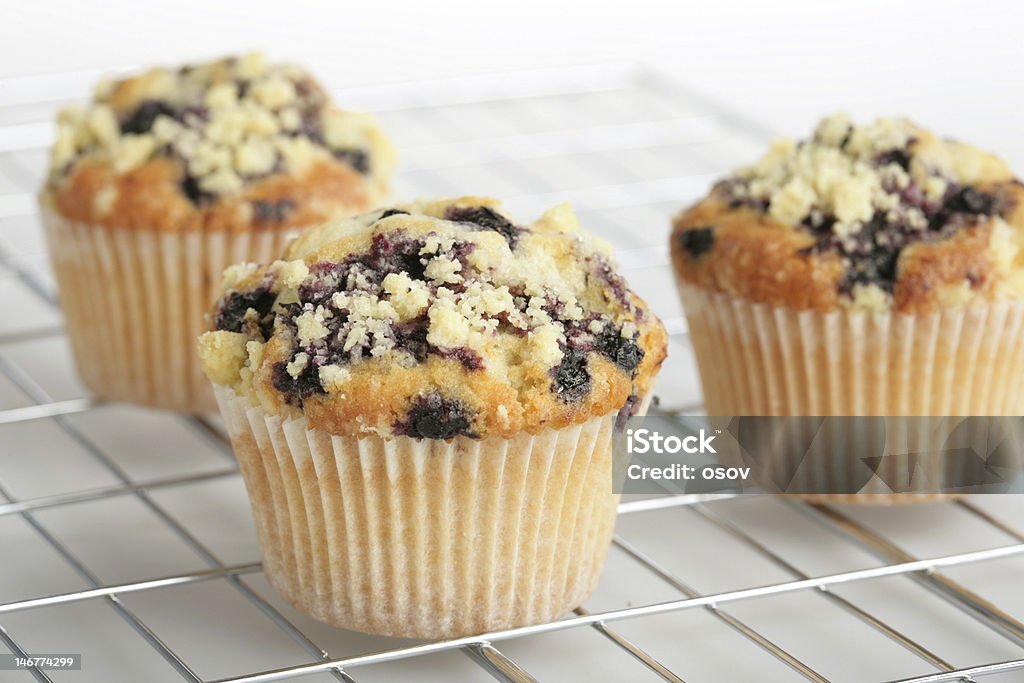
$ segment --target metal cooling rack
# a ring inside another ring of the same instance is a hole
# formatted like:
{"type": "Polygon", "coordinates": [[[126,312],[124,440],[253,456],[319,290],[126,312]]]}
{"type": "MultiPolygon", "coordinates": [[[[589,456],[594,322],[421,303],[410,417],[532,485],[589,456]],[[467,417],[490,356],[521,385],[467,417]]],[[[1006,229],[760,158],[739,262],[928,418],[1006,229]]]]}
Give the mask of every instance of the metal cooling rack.
{"type": "MultiPolygon", "coordinates": [[[[723,497],[667,496],[624,500],[604,582],[585,606],[558,622],[439,642],[377,638],[327,627],[293,611],[263,579],[241,480],[218,420],[187,418],[98,401],[86,395],[71,367],[34,206],[57,106],[84,97],[97,74],[81,72],[0,82],[0,377],[0,651],[24,653],[81,652],[83,671],[0,671],[1,681],[177,681],[236,683],[279,680],[398,681],[759,681],[1024,681],[1024,496],[999,496],[890,509],[821,507],[764,496],[723,497]]],[[[352,89],[334,88],[343,104],[375,112],[402,147],[403,170],[396,196],[478,193],[505,197],[516,215],[531,217],[556,202],[572,201],[584,226],[613,242],[628,279],[662,316],[671,332],[671,355],[658,382],[663,411],[700,411],[700,397],[683,321],[671,281],[665,239],[670,214],[702,193],[712,178],[759,153],[769,133],[761,127],[641,67],[599,66],[352,89]]]]}

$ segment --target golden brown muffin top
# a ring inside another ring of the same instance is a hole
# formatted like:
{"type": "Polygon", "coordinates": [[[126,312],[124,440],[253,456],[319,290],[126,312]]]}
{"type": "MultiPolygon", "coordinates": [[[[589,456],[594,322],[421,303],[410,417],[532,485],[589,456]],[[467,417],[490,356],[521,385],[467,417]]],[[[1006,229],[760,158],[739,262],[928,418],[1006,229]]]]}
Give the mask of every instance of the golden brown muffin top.
{"type": "Polygon", "coordinates": [[[924,312],[963,305],[975,300],[994,301],[1024,297],[1024,256],[1019,249],[1024,238],[1024,188],[1000,158],[958,142],[941,139],[905,119],[884,118],[867,125],[856,125],[842,114],[822,120],[809,141],[776,140],[761,161],[716,184],[707,198],[676,217],[670,248],[678,277],[692,284],[770,305],[822,310],[838,308],[924,312]]]}
{"type": "Polygon", "coordinates": [[[635,409],[638,397],[647,393],[667,350],[664,327],[614,270],[607,247],[580,230],[575,216],[568,206],[554,207],[529,226],[515,223],[493,199],[467,197],[451,200],[422,201],[327,224],[308,232],[290,246],[283,260],[268,265],[242,264],[225,272],[225,292],[213,313],[215,330],[200,337],[200,353],[206,373],[215,383],[232,386],[277,415],[305,415],[311,425],[339,435],[366,433],[429,438],[504,436],[579,423],[591,417],[635,409]]]}
{"type": "Polygon", "coordinates": [[[267,64],[260,53],[174,69],[158,68],[126,79],[101,83],[87,108],[71,107],[61,111],[45,193],[60,213],[74,220],[118,227],[138,227],[178,230],[208,227],[239,230],[319,222],[335,215],[370,209],[384,191],[394,163],[394,150],[368,115],[344,111],[332,106],[319,84],[304,69],[284,64],[267,64]]]}

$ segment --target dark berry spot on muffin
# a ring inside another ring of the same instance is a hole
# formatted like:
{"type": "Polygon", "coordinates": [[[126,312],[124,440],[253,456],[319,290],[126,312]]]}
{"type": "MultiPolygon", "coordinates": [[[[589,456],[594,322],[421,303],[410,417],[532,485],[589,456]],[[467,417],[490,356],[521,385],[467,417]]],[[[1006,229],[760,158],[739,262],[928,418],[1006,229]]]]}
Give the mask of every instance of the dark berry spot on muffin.
{"type": "Polygon", "coordinates": [[[995,198],[991,195],[979,191],[968,185],[948,199],[943,209],[951,213],[962,213],[982,215],[990,215],[994,212],[995,198]]]}
{"type": "Polygon", "coordinates": [[[409,212],[398,209],[389,209],[384,211],[378,220],[382,220],[389,217],[396,215],[409,215],[409,212]]]}
{"type": "Polygon", "coordinates": [[[151,130],[156,119],[163,114],[175,119],[178,113],[171,105],[166,102],[158,100],[143,100],[126,120],[120,124],[121,132],[127,134],[145,134],[151,130]]]}
{"type": "Polygon", "coordinates": [[[695,258],[700,256],[712,249],[715,243],[714,229],[710,226],[689,229],[679,235],[680,246],[688,253],[695,258]]]}
{"type": "Polygon", "coordinates": [[[876,157],[875,161],[879,166],[883,166],[891,164],[895,164],[905,171],[909,171],[910,167],[911,157],[909,153],[906,149],[893,149],[882,153],[876,157]]]}
{"type": "Polygon", "coordinates": [[[467,347],[460,347],[452,349],[437,347],[431,347],[431,351],[442,357],[459,361],[465,369],[473,371],[482,369],[484,365],[483,360],[479,353],[467,347]]]}
{"type": "Polygon", "coordinates": [[[201,189],[198,178],[187,173],[180,184],[181,191],[194,205],[201,205],[213,201],[216,196],[212,194],[201,189]]]}
{"type": "Polygon", "coordinates": [[[288,370],[289,362],[281,361],[273,366],[271,381],[274,387],[284,395],[285,399],[289,404],[300,407],[304,400],[315,394],[326,393],[320,383],[318,369],[314,364],[310,363],[295,377],[288,370]]]}
{"type": "Polygon", "coordinates": [[[268,222],[281,222],[286,221],[296,206],[295,202],[290,199],[281,199],[276,201],[266,200],[256,200],[252,202],[255,221],[263,223],[268,222]]]}
{"type": "Polygon", "coordinates": [[[927,199],[917,183],[912,182],[899,193],[901,210],[894,212],[877,212],[855,232],[841,237],[833,233],[836,217],[813,211],[801,223],[818,237],[818,242],[813,246],[800,252],[805,254],[835,251],[841,255],[848,268],[839,285],[840,294],[851,296],[855,285],[874,285],[891,294],[897,277],[898,258],[903,249],[916,242],[934,242],[949,238],[958,230],[977,224],[980,218],[995,214],[998,208],[996,198],[971,187],[960,187],[951,184],[941,201],[927,199]],[[918,213],[907,213],[905,209],[912,209],[918,213]]]}
{"type": "Polygon", "coordinates": [[[432,392],[416,399],[409,410],[407,422],[394,425],[394,433],[398,435],[432,439],[446,439],[461,435],[473,438],[478,438],[470,429],[472,421],[465,405],[456,399],[446,398],[435,392],[432,392]]]}
{"type": "Polygon", "coordinates": [[[887,251],[877,251],[866,256],[851,259],[851,263],[839,285],[840,292],[849,296],[853,294],[854,285],[874,285],[892,294],[896,273],[898,253],[887,251]]]}
{"type": "Polygon", "coordinates": [[[269,287],[264,286],[247,292],[232,292],[221,299],[215,321],[215,329],[233,332],[252,332],[251,327],[253,323],[259,326],[261,337],[266,339],[265,321],[269,316],[276,297],[269,287]]]}
{"type": "Polygon", "coordinates": [[[499,213],[488,207],[468,207],[464,208],[452,207],[446,211],[445,218],[452,221],[477,225],[486,230],[492,230],[502,235],[511,248],[515,248],[519,236],[524,230],[499,213]]]}
{"type": "Polygon", "coordinates": [[[635,340],[623,337],[618,329],[608,325],[595,342],[595,348],[624,370],[631,372],[635,372],[644,354],[637,344],[635,340]]]}
{"type": "Polygon", "coordinates": [[[321,303],[336,291],[353,291],[359,289],[357,281],[363,282],[363,286],[378,287],[387,274],[404,273],[414,280],[424,279],[425,264],[420,252],[424,245],[424,240],[409,238],[404,230],[374,235],[368,251],[349,255],[342,263],[317,263],[310,267],[310,275],[300,289],[300,297],[304,303],[321,303]]]}
{"type": "Polygon", "coordinates": [[[852,297],[854,285],[874,285],[892,294],[899,254],[907,244],[920,238],[918,233],[890,224],[884,214],[876,213],[872,220],[854,234],[841,238],[831,232],[831,227],[835,222],[834,216],[826,216],[821,221],[821,227],[813,229],[819,237],[818,243],[800,252],[806,254],[834,251],[840,253],[848,267],[838,286],[839,293],[852,297]]]}
{"type": "Polygon", "coordinates": [[[960,188],[951,185],[941,205],[937,207],[929,217],[929,229],[933,231],[941,231],[943,236],[948,236],[957,229],[976,223],[980,217],[987,217],[997,213],[997,202],[994,196],[978,191],[975,187],[968,186],[960,188]]]}
{"type": "Polygon", "coordinates": [[[571,403],[580,402],[589,392],[593,383],[589,372],[587,354],[585,350],[574,348],[566,348],[561,363],[552,370],[554,377],[552,385],[552,390],[560,400],[571,403]]]}
{"type": "Polygon", "coordinates": [[[815,233],[819,235],[825,235],[830,234],[836,221],[835,216],[828,214],[824,214],[819,210],[813,209],[804,220],[802,225],[810,229],[815,233]]]}
{"type": "Polygon", "coordinates": [[[369,268],[380,273],[380,281],[387,273],[405,273],[414,280],[420,280],[424,278],[425,265],[424,260],[420,255],[424,242],[418,239],[410,239],[403,233],[376,234],[373,239],[369,253],[365,255],[361,261],[369,268]]]}
{"type": "Polygon", "coordinates": [[[430,349],[427,339],[429,328],[429,320],[426,315],[416,319],[394,325],[393,329],[396,342],[396,348],[407,352],[418,362],[424,362],[430,349]]]}
{"type": "Polygon", "coordinates": [[[366,151],[357,149],[336,149],[331,151],[332,155],[336,158],[346,163],[359,173],[364,175],[370,172],[370,163],[369,156],[366,151]]]}
{"type": "Polygon", "coordinates": [[[309,275],[300,286],[298,291],[300,301],[305,304],[319,305],[326,302],[334,292],[338,290],[342,265],[329,262],[319,262],[309,267],[309,275]]]}

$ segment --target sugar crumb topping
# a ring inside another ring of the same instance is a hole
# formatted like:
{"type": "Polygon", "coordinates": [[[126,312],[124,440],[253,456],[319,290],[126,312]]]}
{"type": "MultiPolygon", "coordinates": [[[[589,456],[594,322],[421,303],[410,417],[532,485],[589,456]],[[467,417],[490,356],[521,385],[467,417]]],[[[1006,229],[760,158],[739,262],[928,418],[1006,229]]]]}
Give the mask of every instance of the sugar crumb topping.
{"type": "MultiPolygon", "coordinates": [[[[848,116],[839,113],[820,122],[809,140],[799,142],[786,138],[774,141],[766,154],[754,165],[742,168],[717,186],[716,193],[734,208],[744,207],[766,214],[779,223],[810,233],[816,241],[805,253],[837,252],[846,270],[838,286],[843,301],[858,309],[878,309],[890,304],[900,255],[907,246],[920,242],[937,242],[998,217],[1001,207],[995,196],[978,184],[1011,180],[1013,175],[999,158],[960,143],[940,139],[903,118],[881,118],[869,124],[856,124],[848,116]]],[[[683,234],[684,248],[695,257],[714,246],[713,227],[703,227],[683,234]]]]}
{"type": "MultiPolygon", "coordinates": [[[[603,251],[578,226],[571,210],[561,206],[530,226],[517,224],[491,200],[466,198],[410,204],[328,224],[304,236],[288,251],[291,259],[260,267],[237,266],[224,278],[229,288],[219,304],[217,329],[246,331],[256,343],[285,343],[290,352],[275,372],[274,386],[295,406],[311,396],[344,393],[353,373],[371,361],[411,369],[428,362],[453,361],[466,372],[488,372],[526,388],[538,382],[562,401],[578,401],[590,388],[591,363],[603,358],[631,378],[645,352],[638,346],[643,312],[603,251]]],[[[238,370],[234,382],[246,375],[238,370]]]]}
{"type": "Polygon", "coordinates": [[[56,140],[51,152],[50,183],[58,183],[80,159],[106,159],[118,174],[127,173],[157,156],[174,160],[184,165],[183,192],[198,204],[213,197],[239,194],[247,184],[276,173],[301,174],[319,160],[342,160],[361,174],[385,177],[390,170],[390,148],[371,117],[335,108],[308,72],[289,64],[270,64],[258,53],[175,69],[158,68],[125,80],[106,80],[96,87],[93,101],[86,107],[68,107],[59,114],[56,140]]]}

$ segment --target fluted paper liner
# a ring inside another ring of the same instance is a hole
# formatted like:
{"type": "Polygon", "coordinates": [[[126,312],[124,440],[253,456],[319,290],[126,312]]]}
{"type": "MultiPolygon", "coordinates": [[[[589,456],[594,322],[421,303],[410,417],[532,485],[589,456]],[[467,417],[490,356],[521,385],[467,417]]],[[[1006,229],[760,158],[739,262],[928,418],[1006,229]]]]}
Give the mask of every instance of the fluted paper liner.
{"type": "MultiPolygon", "coordinates": [[[[1013,416],[1024,411],[1024,344],[1020,340],[1024,318],[1024,301],[985,303],[928,314],[912,315],[886,312],[806,311],[761,305],[680,282],[679,287],[702,382],[708,415],[877,416],[1013,416]]],[[[901,473],[892,471],[873,481],[860,494],[807,496],[825,502],[914,502],[945,498],[944,494],[879,494],[882,479],[901,481],[901,473]]],[[[819,460],[819,467],[809,475],[823,491],[835,480],[851,481],[854,468],[864,467],[858,458],[844,457],[838,447],[832,461],[819,460]]],[[[903,434],[904,446],[913,449],[928,445],[928,435],[903,434]]],[[[899,467],[896,458],[879,467],[899,467]]]]}
{"type": "Polygon", "coordinates": [[[583,602],[595,588],[609,548],[619,496],[612,493],[612,440],[615,415],[593,418],[581,424],[508,439],[459,437],[446,441],[369,435],[341,437],[308,427],[304,418],[285,419],[268,413],[227,387],[214,387],[249,494],[268,581],[294,606],[319,620],[350,629],[383,635],[431,638],[451,637],[553,620],[583,602]]]}
{"type": "Polygon", "coordinates": [[[195,340],[206,328],[205,318],[218,296],[223,272],[231,264],[246,261],[265,263],[279,257],[292,230],[272,230],[252,232],[202,231],[174,232],[89,225],[67,220],[43,203],[41,211],[71,348],[79,374],[91,391],[104,398],[193,413],[217,410],[210,386],[201,370],[195,340]]]}

